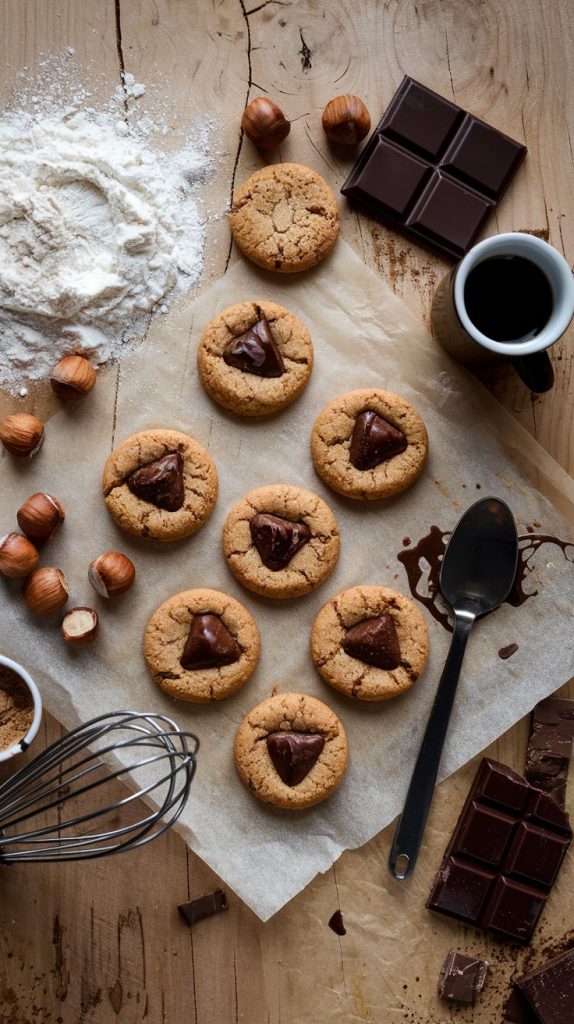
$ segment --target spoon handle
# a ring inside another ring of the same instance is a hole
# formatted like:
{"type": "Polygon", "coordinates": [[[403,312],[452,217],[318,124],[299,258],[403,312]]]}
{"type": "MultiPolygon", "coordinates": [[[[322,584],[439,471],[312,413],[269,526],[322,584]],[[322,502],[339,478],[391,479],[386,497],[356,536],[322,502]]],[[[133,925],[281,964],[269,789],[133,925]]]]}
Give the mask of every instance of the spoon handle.
{"type": "Polygon", "coordinates": [[[402,813],[397,827],[389,857],[389,871],[396,879],[405,879],[413,870],[418,856],[433,795],[444,743],[469,633],[475,619],[474,614],[455,612],[453,637],[409,786],[402,813]]]}

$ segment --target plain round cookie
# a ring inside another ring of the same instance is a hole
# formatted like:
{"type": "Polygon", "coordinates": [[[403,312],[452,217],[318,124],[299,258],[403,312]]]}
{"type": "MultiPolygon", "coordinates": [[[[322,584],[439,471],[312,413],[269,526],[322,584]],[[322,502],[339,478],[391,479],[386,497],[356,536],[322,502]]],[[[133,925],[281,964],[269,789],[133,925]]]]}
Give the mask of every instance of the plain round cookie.
{"type": "Polygon", "coordinates": [[[237,691],[248,681],[258,662],[260,651],[259,632],[254,618],[240,602],[219,591],[201,588],[182,592],[165,601],[150,617],[144,633],[144,654],[147,666],[154,681],[171,696],[188,702],[203,703],[224,699],[237,691]],[[190,670],[183,668],[180,662],[188,635],[193,616],[208,613],[218,616],[242,649],[239,661],[219,667],[190,670]]]}
{"type": "Polygon", "coordinates": [[[304,389],[312,372],[313,362],[313,346],[307,329],[293,313],[276,303],[260,300],[238,303],[226,309],[210,322],[203,333],[198,350],[198,370],[203,387],[217,403],[241,416],[257,417],[278,411],[293,401],[304,389]],[[246,372],[227,364],[223,357],[226,348],[232,340],[248,331],[262,316],[266,318],[285,367],[285,372],[279,377],[269,378],[246,372]]]}
{"type": "Polygon", "coordinates": [[[336,197],[324,179],[309,167],[295,163],[270,164],[257,171],[234,192],[230,220],[234,239],[243,254],[260,266],[270,270],[287,273],[305,270],[319,263],[332,249],[338,236],[340,224],[336,197]]]}
{"type": "Polygon", "coordinates": [[[206,449],[189,435],[171,429],[157,428],[132,435],[117,446],[108,457],[103,473],[103,491],[107,508],[119,526],[130,534],[167,542],[177,540],[195,533],[205,522],[215,507],[218,490],[218,478],[214,463],[206,449]],[[131,473],[173,452],[179,452],[183,460],[184,504],[178,511],[170,512],[138,497],[130,491],[126,481],[131,473]]]}
{"type": "Polygon", "coordinates": [[[311,453],[315,470],[324,482],[335,491],[353,499],[370,500],[390,497],[410,487],[422,473],[428,453],[428,436],[424,422],[416,410],[401,396],[378,389],[360,389],[345,393],[332,400],[319,414],[313,427],[311,439],[311,453]],[[359,470],[350,461],[349,452],[355,421],[358,415],[368,411],[373,411],[406,436],[407,446],[404,451],[380,463],[372,469],[359,470]]]}
{"type": "Polygon", "coordinates": [[[343,725],[333,711],[321,701],[309,695],[293,693],[275,695],[261,702],[244,717],[237,731],[234,747],[234,760],[239,776],[252,793],[261,800],[281,808],[296,809],[312,806],[327,798],[342,782],[348,763],[348,745],[343,725]],[[324,739],[324,746],[316,761],[301,782],[291,786],[282,781],[274,766],[269,753],[266,740],[269,735],[283,731],[320,734],[324,739]]]}
{"type": "Polygon", "coordinates": [[[410,599],[393,590],[379,586],[365,585],[347,589],[334,596],[317,614],[311,630],[311,654],[316,667],[322,678],[334,688],[348,696],[365,701],[384,701],[403,693],[412,686],[424,670],[428,655],[429,638],[427,625],[420,611],[410,599]],[[399,640],[401,660],[397,669],[387,670],[367,664],[347,654],[341,645],[347,630],[366,619],[376,617],[387,613],[393,620],[399,640]]]}
{"type": "Polygon", "coordinates": [[[294,598],[315,590],[333,571],[338,560],[340,545],[339,529],[333,514],[325,502],[313,492],[300,487],[283,484],[263,486],[249,493],[232,507],[224,524],[222,540],[225,559],[235,578],[248,589],[263,596],[278,599],[294,598]],[[264,565],[251,537],[250,520],[257,513],[266,513],[292,521],[304,523],[311,530],[311,538],[294,555],[286,568],[275,571],[264,565]]]}

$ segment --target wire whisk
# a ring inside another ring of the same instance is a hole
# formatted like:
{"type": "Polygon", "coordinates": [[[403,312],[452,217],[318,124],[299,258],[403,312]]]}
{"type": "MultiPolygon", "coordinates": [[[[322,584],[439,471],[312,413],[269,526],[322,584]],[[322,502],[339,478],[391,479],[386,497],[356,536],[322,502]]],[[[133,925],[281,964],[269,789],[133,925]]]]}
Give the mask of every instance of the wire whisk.
{"type": "Polygon", "coordinates": [[[129,711],[120,711],[101,715],[64,735],[0,785],[0,862],[81,860],[105,856],[144,845],[170,828],[181,814],[188,798],[195,771],[199,740],[194,734],[181,731],[171,719],[161,714],[129,711]],[[124,796],[113,792],[115,780],[124,781],[132,792],[124,796]],[[77,800],[88,793],[94,805],[86,812],[84,801],[79,808],[77,800]],[[147,815],[138,804],[141,797],[152,804],[147,815]]]}

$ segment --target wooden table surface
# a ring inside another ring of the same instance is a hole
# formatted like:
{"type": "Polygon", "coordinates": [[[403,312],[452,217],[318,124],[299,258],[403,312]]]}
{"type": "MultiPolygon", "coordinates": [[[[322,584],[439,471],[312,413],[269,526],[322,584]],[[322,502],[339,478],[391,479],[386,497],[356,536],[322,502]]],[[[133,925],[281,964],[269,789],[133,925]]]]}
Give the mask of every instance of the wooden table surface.
{"type": "MultiPolygon", "coordinates": [[[[24,65],[32,68],[47,54],[74,47],[80,66],[93,62],[102,96],[115,88],[125,67],[153,94],[155,82],[170,99],[170,122],[176,130],[202,111],[219,119],[217,176],[211,186],[205,283],[218,279],[233,258],[224,210],[234,187],[263,162],[255,149],[238,131],[245,101],[265,91],[278,100],[294,124],[278,158],[311,164],[338,189],[352,160],[330,150],[319,125],[322,108],[333,95],[348,91],[361,95],[376,120],[406,72],[527,144],[530,154],[486,231],[527,230],[549,241],[574,262],[574,177],[572,163],[574,11],[569,0],[261,0],[0,0],[1,89],[5,101],[18,86],[15,72],[24,65]]],[[[189,931],[179,920],[175,904],[218,885],[218,878],[172,833],[138,853],[90,864],[0,868],[0,1021],[9,1024],[98,1022],[278,1024],[334,1020],[380,1022],[385,990],[384,923],[373,913],[369,927],[353,933],[352,922],[385,881],[389,829],[360,850],[351,851],[265,926],[232,893],[230,912],[189,931]],[[351,927],[341,941],[325,925],[339,905],[351,927]],[[361,879],[360,905],[353,885],[361,879]]],[[[343,235],[416,314],[428,324],[431,295],[447,264],[342,204],[343,235]]],[[[572,332],[551,350],[557,382],[549,396],[531,397],[510,370],[499,370],[485,381],[498,398],[567,470],[574,471],[572,332]]],[[[491,752],[521,769],[528,726],[524,720],[498,741],[491,752]]],[[[461,782],[453,777],[439,788],[432,814],[437,814],[461,782]]],[[[44,740],[58,736],[59,724],[46,717],[44,740]]],[[[422,1008],[404,1020],[425,1024],[428,1018],[422,1008]]]]}

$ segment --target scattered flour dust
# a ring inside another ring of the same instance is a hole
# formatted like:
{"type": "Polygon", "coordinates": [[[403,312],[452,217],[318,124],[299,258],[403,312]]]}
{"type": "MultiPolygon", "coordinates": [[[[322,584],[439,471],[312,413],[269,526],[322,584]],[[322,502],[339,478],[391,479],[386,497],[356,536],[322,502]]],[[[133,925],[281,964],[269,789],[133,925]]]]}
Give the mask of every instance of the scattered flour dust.
{"type": "Polygon", "coordinates": [[[126,72],[121,85],[104,107],[91,106],[91,94],[85,86],[70,87],[70,70],[53,58],[41,62],[41,84],[30,88],[30,72],[18,88],[15,103],[0,116],[0,386],[22,394],[26,383],[45,377],[62,354],[79,351],[98,365],[118,356],[125,346],[144,334],[151,317],[167,312],[169,303],[184,296],[199,280],[202,274],[205,221],[196,198],[197,186],[210,175],[209,142],[213,127],[205,120],[190,127],[180,149],[167,152],[154,146],[154,138],[169,134],[167,107],[156,121],[133,105],[145,95],[145,87],[126,72]]]}

